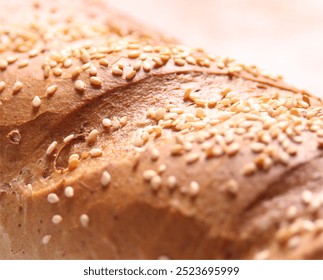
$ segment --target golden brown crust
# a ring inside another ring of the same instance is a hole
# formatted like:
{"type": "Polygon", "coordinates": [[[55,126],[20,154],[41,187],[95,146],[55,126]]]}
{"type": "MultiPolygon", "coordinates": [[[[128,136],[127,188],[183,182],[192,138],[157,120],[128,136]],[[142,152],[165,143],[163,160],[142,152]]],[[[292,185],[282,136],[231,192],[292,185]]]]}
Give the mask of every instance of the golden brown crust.
{"type": "MultiPolygon", "coordinates": [[[[286,84],[279,78],[264,75],[255,67],[246,66],[227,58],[215,57],[201,50],[177,45],[160,35],[150,35],[126,18],[119,21],[120,15],[111,12],[111,21],[107,22],[100,17],[102,9],[109,11],[102,3],[93,4],[86,17],[88,1],[83,1],[72,8],[80,12],[75,20],[69,23],[67,12],[59,5],[53,16],[35,20],[34,25],[45,24],[46,28],[30,28],[31,36],[23,39],[21,44],[9,39],[0,54],[0,201],[1,208],[0,219],[0,258],[63,259],[154,259],[163,256],[176,259],[193,258],[243,259],[278,258],[288,259],[321,258],[322,236],[322,165],[323,129],[321,100],[286,84]],[[87,21],[92,14],[97,16],[90,26],[87,21]],[[38,38],[31,47],[28,41],[38,38]],[[57,30],[54,37],[49,36],[53,30],[57,30]]],[[[26,7],[27,15],[50,15],[47,2],[42,2],[42,10],[26,7]]],[[[17,30],[6,17],[3,36],[16,35],[17,30]]]]}

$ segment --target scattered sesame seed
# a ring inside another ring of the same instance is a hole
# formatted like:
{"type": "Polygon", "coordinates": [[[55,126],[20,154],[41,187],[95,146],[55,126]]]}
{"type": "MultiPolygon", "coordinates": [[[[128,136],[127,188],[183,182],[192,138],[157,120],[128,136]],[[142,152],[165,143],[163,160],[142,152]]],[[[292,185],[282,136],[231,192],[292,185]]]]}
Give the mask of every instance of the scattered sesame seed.
{"type": "Polygon", "coordinates": [[[240,149],[240,144],[237,142],[235,142],[233,143],[228,146],[227,145],[226,152],[229,156],[233,156],[237,154],[240,149]]]}
{"type": "Polygon", "coordinates": [[[123,70],[118,67],[114,66],[112,69],[112,74],[116,76],[122,76],[123,74],[123,70]]]}
{"type": "Polygon", "coordinates": [[[88,144],[91,144],[95,142],[97,139],[98,134],[99,136],[99,131],[97,129],[93,129],[89,134],[86,140],[87,145],[88,144]]]}
{"type": "Polygon", "coordinates": [[[65,68],[68,68],[72,66],[72,62],[73,63],[71,59],[66,59],[63,64],[65,68]]]}
{"type": "Polygon", "coordinates": [[[99,60],[99,64],[103,66],[107,67],[109,64],[108,60],[104,58],[103,58],[99,60]]]}
{"type": "Polygon", "coordinates": [[[52,70],[54,75],[58,77],[62,75],[62,69],[59,67],[54,67],[56,68],[52,68],[54,69],[52,70]]]}
{"type": "Polygon", "coordinates": [[[112,125],[112,121],[108,118],[104,118],[102,121],[102,125],[105,127],[111,127],[112,125]]]}
{"type": "Polygon", "coordinates": [[[174,189],[176,187],[177,183],[177,178],[174,176],[172,175],[168,177],[166,183],[168,188],[170,189],[174,189]]]}
{"type": "Polygon", "coordinates": [[[302,192],[301,197],[304,204],[309,204],[311,201],[313,197],[313,196],[312,192],[311,192],[307,190],[306,190],[302,192]]]}
{"type": "Polygon", "coordinates": [[[234,195],[236,195],[239,189],[239,186],[237,181],[233,179],[231,179],[227,181],[224,185],[225,190],[231,194],[234,195]]]}
{"type": "Polygon", "coordinates": [[[158,121],[162,119],[164,119],[166,111],[164,108],[160,108],[156,110],[155,115],[155,119],[158,121]]]}
{"type": "Polygon", "coordinates": [[[97,68],[93,65],[91,65],[89,70],[89,74],[92,76],[96,76],[97,74],[97,68]]]}
{"type": "Polygon", "coordinates": [[[139,57],[140,55],[140,51],[138,50],[133,50],[129,52],[128,53],[128,58],[134,59],[139,57]]]}
{"type": "Polygon", "coordinates": [[[101,86],[102,84],[102,80],[99,78],[94,76],[93,75],[90,79],[91,84],[95,86],[101,86]]]}
{"type": "Polygon", "coordinates": [[[24,59],[20,61],[17,63],[18,68],[22,68],[28,66],[29,62],[29,60],[28,59],[24,59]]]}
{"type": "Polygon", "coordinates": [[[74,139],[75,135],[74,134],[70,134],[72,135],[69,135],[62,140],[64,141],[62,142],[67,143],[74,139]]]}
{"type": "Polygon", "coordinates": [[[47,198],[48,202],[53,204],[58,202],[59,201],[59,197],[54,193],[49,193],[51,194],[48,194],[47,198]]]}
{"type": "Polygon", "coordinates": [[[294,219],[296,217],[297,213],[297,209],[296,207],[292,205],[293,206],[289,206],[289,209],[288,207],[286,215],[288,219],[294,219]]]}
{"type": "Polygon", "coordinates": [[[56,92],[58,88],[57,85],[51,85],[53,86],[49,86],[46,90],[46,92],[47,96],[51,96],[52,95],[56,92]]]}
{"type": "Polygon", "coordinates": [[[127,116],[123,116],[125,117],[121,117],[120,119],[120,123],[123,127],[124,126],[127,124],[128,118],[127,116]]]}
{"type": "Polygon", "coordinates": [[[153,190],[155,190],[155,191],[159,189],[161,185],[162,181],[160,176],[156,175],[154,175],[151,179],[150,184],[153,190]]]}
{"type": "Polygon", "coordinates": [[[70,198],[74,196],[74,188],[70,186],[68,186],[64,189],[64,193],[66,197],[70,198]]]}
{"type": "Polygon", "coordinates": [[[184,66],[185,64],[185,60],[180,58],[175,58],[174,61],[175,65],[180,66],[184,66]]]}
{"type": "Polygon", "coordinates": [[[136,75],[137,72],[135,70],[131,70],[130,72],[126,74],[126,79],[129,80],[133,79],[136,75]]]}
{"type": "Polygon", "coordinates": [[[32,101],[32,105],[34,108],[38,108],[41,104],[41,98],[40,100],[39,96],[35,96],[32,101]]]}
{"type": "Polygon", "coordinates": [[[89,223],[90,220],[88,215],[87,214],[83,214],[81,215],[80,216],[80,222],[83,227],[88,227],[89,223]]]}
{"type": "Polygon", "coordinates": [[[52,221],[54,224],[58,224],[62,222],[63,218],[59,215],[55,215],[52,217],[52,221]]]}
{"type": "Polygon", "coordinates": [[[51,235],[45,235],[42,239],[42,244],[46,245],[47,244],[49,243],[52,237],[51,235]]]}
{"type": "Polygon", "coordinates": [[[100,148],[95,148],[91,150],[90,149],[90,153],[91,157],[97,157],[101,156],[103,152],[102,151],[100,148]]]}
{"type": "Polygon", "coordinates": [[[22,89],[23,85],[20,81],[16,81],[14,85],[12,91],[13,89],[13,93],[17,93],[22,89]]]}
{"type": "Polygon", "coordinates": [[[188,154],[185,157],[185,159],[186,163],[190,164],[195,162],[199,160],[200,156],[200,154],[196,152],[192,152],[188,154]]]}
{"type": "Polygon", "coordinates": [[[257,168],[255,164],[253,163],[249,163],[245,165],[243,169],[243,175],[247,176],[251,176],[252,175],[256,172],[257,168]]]}
{"type": "Polygon", "coordinates": [[[254,142],[253,144],[252,142],[250,146],[252,151],[256,153],[258,153],[262,152],[265,147],[265,144],[258,142],[254,142]]]}
{"type": "Polygon", "coordinates": [[[143,177],[145,181],[150,181],[153,177],[157,175],[157,173],[153,170],[145,170],[143,173],[143,177]]]}
{"type": "Polygon", "coordinates": [[[189,186],[188,191],[189,195],[194,196],[196,196],[198,194],[200,190],[200,186],[196,181],[192,181],[189,186]]]}
{"type": "Polygon", "coordinates": [[[160,155],[159,150],[155,148],[151,150],[151,160],[154,161],[158,160],[158,159],[160,155]]]}
{"type": "Polygon", "coordinates": [[[48,147],[46,151],[46,154],[49,155],[56,149],[58,143],[56,142],[58,141],[53,141],[48,147]]]}
{"type": "Polygon", "coordinates": [[[111,180],[111,176],[109,172],[105,171],[102,174],[101,179],[100,181],[102,186],[105,187],[106,187],[110,184],[111,180]]]}
{"type": "Polygon", "coordinates": [[[7,84],[3,81],[0,81],[0,93],[5,89],[6,85],[7,84]]]}
{"type": "Polygon", "coordinates": [[[145,72],[149,72],[151,69],[151,65],[146,61],[144,61],[143,64],[143,68],[145,72]]]}
{"type": "Polygon", "coordinates": [[[256,253],[254,257],[256,260],[264,260],[268,259],[269,255],[269,250],[263,250],[261,251],[256,253]]]}
{"type": "Polygon", "coordinates": [[[117,117],[113,117],[112,122],[112,127],[116,130],[120,128],[120,122],[117,117]]]}

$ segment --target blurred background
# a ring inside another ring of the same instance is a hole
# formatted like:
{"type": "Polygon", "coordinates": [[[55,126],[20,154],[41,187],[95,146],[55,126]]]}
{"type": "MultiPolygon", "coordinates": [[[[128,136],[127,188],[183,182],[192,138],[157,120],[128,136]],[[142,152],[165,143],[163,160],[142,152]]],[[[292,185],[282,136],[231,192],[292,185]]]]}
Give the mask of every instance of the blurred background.
{"type": "Polygon", "coordinates": [[[153,27],[157,28],[165,33],[177,38],[183,43],[193,47],[202,47],[206,50],[217,55],[232,57],[243,63],[255,64],[262,69],[275,74],[282,74],[287,82],[301,88],[306,89],[312,93],[323,97],[323,0],[154,0],[150,1],[144,0],[107,0],[109,4],[129,14],[134,18],[153,27]]]}

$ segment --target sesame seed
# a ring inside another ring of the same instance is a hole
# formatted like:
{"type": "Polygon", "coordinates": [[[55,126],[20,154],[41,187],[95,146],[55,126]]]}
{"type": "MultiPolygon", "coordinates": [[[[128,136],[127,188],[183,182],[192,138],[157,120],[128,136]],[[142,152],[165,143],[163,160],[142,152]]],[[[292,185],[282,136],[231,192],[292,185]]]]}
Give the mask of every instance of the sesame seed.
{"type": "Polygon", "coordinates": [[[189,186],[188,192],[190,194],[188,195],[195,196],[199,193],[200,189],[200,185],[195,181],[192,181],[189,186]]]}
{"type": "Polygon", "coordinates": [[[80,159],[80,158],[79,154],[72,154],[71,156],[70,154],[69,161],[73,159],[80,159]]]}
{"type": "Polygon", "coordinates": [[[225,190],[231,194],[234,195],[236,195],[239,189],[239,186],[236,180],[232,179],[231,179],[227,181],[224,185],[225,190]]]}
{"type": "Polygon", "coordinates": [[[29,62],[30,61],[26,59],[22,59],[24,60],[19,61],[17,65],[19,67],[17,68],[22,68],[28,66],[29,62]]]}
{"type": "Polygon", "coordinates": [[[226,152],[229,156],[233,156],[237,154],[240,149],[240,144],[236,142],[234,143],[233,143],[228,146],[227,145],[226,152]]]}
{"type": "Polygon", "coordinates": [[[99,64],[103,66],[107,67],[109,64],[108,60],[104,58],[103,58],[99,60],[99,64]]]}
{"type": "Polygon", "coordinates": [[[112,68],[112,74],[116,76],[122,76],[123,74],[123,70],[118,67],[116,67],[116,66],[112,68]]]}
{"type": "Polygon", "coordinates": [[[30,50],[28,54],[30,58],[37,56],[39,54],[39,50],[35,49],[31,49],[33,50],[30,50]]]}
{"type": "Polygon", "coordinates": [[[75,135],[74,137],[74,134],[70,134],[72,135],[69,135],[62,140],[64,141],[62,142],[67,143],[73,139],[74,139],[75,135]]]}
{"type": "Polygon", "coordinates": [[[185,64],[185,60],[180,58],[178,58],[174,59],[174,61],[175,65],[180,66],[184,66],[185,64]]]}
{"type": "Polygon", "coordinates": [[[187,56],[185,59],[187,63],[192,64],[190,65],[195,65],[196,63],[196,59],[195,58],[191,56],[187,56]]]}
{"type": "Polygon", "coordinates": [[[106,187],[110,184],[111,180],[111,176],[109,172],[105,171],[102,174],[101,179],[100,181],[102,186],[105,187],[106,187]]]}
{"type": "Polygon", "coordinates": [[[264,154],[260,154],[259,156],[255,158],[255,163],[257,166],[257,167],[266,171],[268,171],[272,165],[273,162],[271,158],[264,154]]]}
{"type": "Polygon", "coordinates": [[[10,65],[11,64],[17,61],[18,57],[14,55],[10,56],[7,57],[7,61],[10,65]]]}
{"type": "Polygon", "coordinates": [[[102,125],[105,127],[111,127],[112,125],[112,121],[108,118],[104,118],[102,121],[102,125]]]}
{"type": "Polygon", "coordinates": [[[62,222],[63,218],[59,215],[55,215],[52,217],[52,221],[54,224],[58,224],[62,222]]]}
{"type": "Polygon", "coordinates": [[[243,175],[247,176],[251,176],[252,175],[256,172],[257,168],[255,164],[253,163],[249,163],[245,165],[243,169],[243,175]]]}
{"type": "Polygon", "coordinates": [[[190,164],[195,162],[199,160],[200,156],[200,154],[196,152],[192,152],[185,156],[185,159],[186,163],[190,164]]]}
{"type": "Polygon", "coordinates": [[[102,151],[100,148],[95,148],[91,150],[90,149],[90,153],[91,157],[97,157],[101,156],[103,152],[102,151]]]}
{"type": "Polygon", "coordinates": [[[56,142],[58,141],[53,141],[49,146],[46,151],[46,154],[49,155],[56,149],[58,143],[56,142]]]}
{"type": "Polygon", "coordinates": [[[80,73],[81,72],[81,68],[78,66],[76,67],[75,68],[72,72],[71,75],[73,79],[77,77],[80,73]]]}
{"type": "Polygon", "coordinates": [[[156,175],[152,177],[150,183],[151,186],[154,191],[155,189],[155,191],[159,189],[161,185],[162,181],[160,176],[156,175]]]}
{"type": "Polygon", "coordinates": [[[72,66],[72,60],[70,59],[66,59],[63,64],[65,68],[68,68],[72,66]]]}
{"type": "Polygon", "coordinates": [[[160,154],[158,149],[155,148],[151,150],[151,157],[152,161],[156,161],[159,157],[160,154]]]}
{"type": "Polygon", "coordinates": [[[59,67],[54,67],[56,68],[52,68],[54,69],[52,70],[54,75],[58,77],[62,75],[62,69],[59,67]]]}
{"type": "Polygon", "coordinates": [[[127,124],[128,118],[127,116],[123,116],[125,117],[121,117],[120,119],[120,123],[123,127],[124,126],[127,124]]]}
{"type": "Polygon", "coordinates": [[[128,53],[128,58],[134,59],[139,57],[140,55],[140,51],[138,50],[133,50],[129,52],[128,53]]]}
{"type": "Polygon", "coordinates": [[[157,173],[153,170],[145,170],[143,173],[143,177],[145,181],[150,181],[153,177],[157,175],[157,173]]]}
{"type": "Polygon", "coordinates": [[[58,88],[57,85],[51,85],[53,86],[49,86],[46,90],[46,92],[47,96],[51,96],[52,95],[56,92],[58,88]]]}
{"type": "Polygon", "coordinates": [[[0,93],[5,89],[6,85],[7,84],[3,81],[0,81],[0,93]]]}
{"type": "Polygon", "coordinates": [[[134,67],[133,67],[135,71],[139,71],[141,67],[142,63],[141,59],[140,61],[139,59],[134,65],[134,67]]]}
{"type": "Polygon", "coordinates": [[[149,72],[151,69],[151,65],[146,61],[144,61],[143,64],[143,68],[145,72],[149,72]]]}
{"type": "Polygon", "coordinates": [[[80,222],[83,227],[88,227],[89,223],[90,220],[88,215],[86,214],[82,214],[80,217],[80,222]]]}
{"type": "Polygon", "coordinates": [[[68,168],[70,171],[73,170],[78,167],[79,163],[80,163],[79,159],[74,157],[72,159],[70,156],[68,164],[68,168]]]}
{"type": "Polygon", "coordinates": [[[177,184],[177,178],[174,176],[169,176],[167,179],[166,183],[168,188],[170,189],[174,189],[177,184]]]}
{"type": "Polygon", "coordinates": [[[266,146],[262,143],[258,142],[255,142],[250,145],[252,151],[256,153],[260,153],[265,147],[266,146]]]}
{"type": "Polygon", "coordinates": [[[155,119],[158,121],[162,119],[164,119],[166,111],[164,108],[160,108],[156,110],[155,115],[155,119]]]}
{"type": "Polygon", "coordinates": [[[90,78],[90,81],[92,85],[97,86],[101,86],[102,84],[102,80],[99,78],[94,76],[90,78]]]}
{"type": "Polygon", "coordinates": [[[297,213],[297,209],[296,207],[292,205],[293,206],[289,206],[289,209],[288,207],[286,215],[288,219],[294,219],[296,217],[297,213]]]}
{"type": "Polygon", "coordinates": [[[312,192],[311,192],[307,190],[306,190],[302,192],[301,197],[304,204],[309,204],[311,201],[313,197],[313,196],[312,192]]]}
{"type": "Polygon", "coordinates": [[[49,193],[51,194],[48,194],[47,198],[48,202],[53,204],[58,202],[59,201],[59,197],[54,193],[49,193]]]}
{"type": "Polygon", "coordinates": [[[47,244],[48,244],[51,239],[52,236],[50,235],[45,235],[42,239],[42,244],[46,245],[47,244]]]}
{"type": "Polygon", "coordinates": [[[136,75],[137,72],[135,70],[131,70],[130,72],[126,74],[126,79],[129,80],[133,79],[136,75]]]}
{"type": "Polygon", "coordinates": [[[206,115],[205,111],[203,110],[205,109],[199,108],[198,107],[195,114],[196,116],[197,117],[201,119],[203,119],[206,115]]]}
{"type": "Polygon", "coordinates": [[[298,246],[300,243],[300,237],[298,236],[294,236],[290,238],[287,243],[287,247],[290,249],[294,249],[294,248],[298,247],[298,246]]]}
{"type": "Polygon", "coordinates": [[[263,250],[261,251],[256,253],[254,257],[256,260],[263,260],[268,259],[269,255],[269,250],[263,250]]]}
{"type": "Polygon", "coordinates": [[[96,76],[97,74],[97,68],[93,65],[91,65],[89,70],[89,74],[92,76],[96,76]]]}
{"type": "Polygon", "coordinates": [[[70,186],[68,186],[64,189],[64,193],[66,197],[70,198],[74,196],[74,188],[70,186]]]}
{"type": "Polygon", "coordinates": [[[13,91],[13,93],[17,93],[22,89],[23,85],[20,81],[16,81],[12,89],[13,91]]]}
{"type": "Polygon", "coordinates": [[[115,130],[120,128],[120,122],[117,117],[113,117],[112,122],[112,126],[115,130]]]}
{"type": "Polygon", "coordinates": [[[0,70],[5,70],[7,68],[8,64],[9,63],[5,60],[0,60],[0,70]]]}
{"type": "Polygon", "coordinates": [[[34,108],[38,108],[41,104],[41,99],[37,96],[35,96],[32,101],[32,105],[34,108]]]}
{"type": "Polygon", "coordinates": [[[94,143],[97,139],[98,134],[99,136],[99,131],[97,129],[93,129],[89,134],[86,140],[86,143],[89,144],[94,143]]]}

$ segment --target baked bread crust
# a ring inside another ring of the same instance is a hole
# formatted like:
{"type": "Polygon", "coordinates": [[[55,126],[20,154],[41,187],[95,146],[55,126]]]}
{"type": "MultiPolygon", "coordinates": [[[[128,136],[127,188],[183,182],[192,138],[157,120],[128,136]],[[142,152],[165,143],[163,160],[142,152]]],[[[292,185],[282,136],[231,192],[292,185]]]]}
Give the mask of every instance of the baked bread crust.
{"type": "Polygon", "coordinates": [[[0,258],[9,259],[152,259],[168,257],[174,259],[303,259],[322,258],[323,149],[322,101],[308,93],[287,85],[278,77],[263,74],[256,67],[243,65],[231,59],[215,57],[202,50],[182,46],[154,31],[150,31],[107,7],[102,2],[74,1],[69,4],[58,2],[53,8],[49,2],[31,3],[25,0],[22,15],[12,18],[1,13],[14,8],[10,4],[0,12],[0,17],[4,23],[0,32],[0,110],[0,258]],[[69,11],[76,15],[71,19],[69,11]]]}

